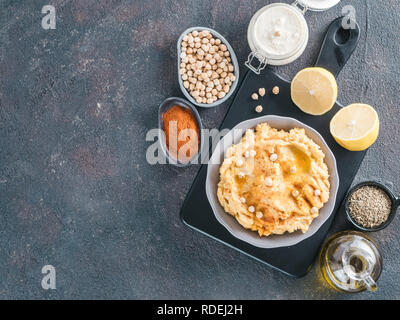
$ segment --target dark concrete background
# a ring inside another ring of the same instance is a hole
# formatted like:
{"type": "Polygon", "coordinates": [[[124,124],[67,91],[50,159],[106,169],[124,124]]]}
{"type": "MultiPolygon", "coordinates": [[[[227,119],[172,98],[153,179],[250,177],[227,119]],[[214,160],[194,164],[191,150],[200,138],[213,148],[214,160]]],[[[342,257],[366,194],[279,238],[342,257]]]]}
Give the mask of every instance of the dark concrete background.
{"type": "MultiPolygon", "coordinates": [[[[315,267],[306,278],[292,279],[183,226],[179,218],[179,210],[199,167],[178,169],[168,166],[149,166],[145,159],[145,152],[150,143],[145,141],[146,132],[157,125],[157,106],[168,96],[182,96],[178,86],[176,70],[176,41],[181,32],[190,26],[199,25],[215,28],[230,40],[242,65],[248,53],[246,30],[251,16],[261,7],[273,1],[245,0],[51,0],[0,0],[0,299],[43,298],[56,299],[131,298],[303,299],[400,299],[399,237],[399,218],[386,230],[373,235],[384,253],[384,267],[378,294],[344,295],[331,290],[321,279],[315,267]],[[52,3],[57,9],[57,30],[43,30],[41,26],[41,7],[52,3]],[[41,268],[48,263],[57,269],[57,290],[44,291],[41,287],[41,268]]],[[[399,133],[400,68],[399,53],[400,2],[396,0],[379,1],[371,0],[343,1],[335,8],[323,13],[306,13],[310,29],[310,43],[302,57],[290,65],[276,69],[289,78],[302,68],[314,64],[326,28],[333,19],[340,16],[342,7],[350,3],[355,6],[362,34],[358,48],[339,77],[340,101],[345,104],[361,101],[375,106],[381,117],[382,131],[379,139],[369,152],[355,181],[377,179],[391,185],[396,193],[400,194],[399,133]]],[[[228,109],[228,103],[210,110],[199,110],[206,128],[218,127],[228,109]]]]}

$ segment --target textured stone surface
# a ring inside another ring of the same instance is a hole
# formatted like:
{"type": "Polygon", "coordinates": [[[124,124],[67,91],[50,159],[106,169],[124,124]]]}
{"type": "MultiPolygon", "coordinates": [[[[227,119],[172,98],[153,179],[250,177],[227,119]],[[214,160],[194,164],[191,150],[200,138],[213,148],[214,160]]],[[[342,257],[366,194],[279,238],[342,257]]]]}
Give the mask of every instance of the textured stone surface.
{"type": "MultiPolygon", "coordinates": [[[[57,13],[57,30],[44,31],[41,26],[41,7],[49,2],[1,0],[0,6],[0,298],[148,298],[339,299],[400,298],[399,235],[400,222],[397,218],[389,228],[372,236],[383,250],[385,267],[377,294],[344,295],[328,288],[322,281],[315,267],[306,278],[292,279],[184,226],[179,219],[179,210],[198,168],[177,169],[169,166],[149,166],[145,159],[145,152],[150,143],[145,141],[146,131],[157,126],[157,106],[168,96],[182,96],[178,86],[175,62],[177,38],[186,27],[201,25],[215,28],[230,40],[242,64],[248,53],[246,34],[248,22],[257,9],[273,1],[249,0],[53,0],[57,13]],[[57,290],[45,291],[40,286],[42,266],[53,264],[57,271],[57,290]]],[[[276,70],[287,78],[315,61],[326,28],[346,4],[354,5],[362,32],[361,41],[354,55],[339,77],[340,99],[343,104],[361,101],[374,105],[381,116],[382,130],[379,141],[369,151],[355,182],[367,179],[377,179],[391,185],[396,193],[400,193],[399,131],[400,71],[398,32],[400,24],[400,1],[344,0],[341,5],[324,13],[306,13],[310,29],[310,42],[304,55],[294,63],[276,70]]],[[[228,107],[228,102],[220,107],[199,111],[206,128],[218,127],[228,107]]]]}

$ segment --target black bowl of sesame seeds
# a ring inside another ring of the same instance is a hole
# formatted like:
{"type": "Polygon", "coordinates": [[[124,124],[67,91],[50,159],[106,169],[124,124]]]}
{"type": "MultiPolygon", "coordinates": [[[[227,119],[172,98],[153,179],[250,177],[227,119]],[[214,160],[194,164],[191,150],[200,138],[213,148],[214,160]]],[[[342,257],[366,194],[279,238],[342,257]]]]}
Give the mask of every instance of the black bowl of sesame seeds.
{"type": "Polygon", "coordinates": [[[350,189],[345,199],[345,207],[347,219],[358,230],[366,232],[373,232],[383,230],[392,222],[395,217],[400,204],[400,199],[396,198],[392,192],[384,185],[375,181],[367,181],[361,183],[350,189]]]}

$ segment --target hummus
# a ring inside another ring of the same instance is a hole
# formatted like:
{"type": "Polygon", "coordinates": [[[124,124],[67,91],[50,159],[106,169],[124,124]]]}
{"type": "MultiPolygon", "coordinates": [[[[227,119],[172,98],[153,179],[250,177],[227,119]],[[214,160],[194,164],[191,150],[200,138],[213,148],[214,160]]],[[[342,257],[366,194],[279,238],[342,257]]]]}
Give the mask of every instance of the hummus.
{"type": "Polygon", "coordinates": [[[272,234],[283,234],[287,232],[291,233],[299,230],[305,233],[315,218],[319,216],[319,211],[329,199],[330,193],[329,173],[328,168],[324,161],[325,155],[318,145],[307,136],[304,129],[295,128],[288,132],[271,128],[266,122],[257,126],[255,130],[247,130],[245,135],[239,143],[228,148],[225,159],[220,169],[220,180],[217,193],[219,201],[225,211],[235,217],[244,228],[259,232],[259,236],[268,236],[272,234]]]}

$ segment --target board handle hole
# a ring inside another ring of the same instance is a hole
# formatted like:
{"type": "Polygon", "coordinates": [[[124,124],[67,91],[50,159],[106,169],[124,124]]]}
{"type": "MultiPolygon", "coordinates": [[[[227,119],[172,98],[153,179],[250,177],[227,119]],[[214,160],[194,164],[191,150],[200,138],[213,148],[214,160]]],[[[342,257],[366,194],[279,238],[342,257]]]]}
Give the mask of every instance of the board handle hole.
{"type": "Polygon", "coordinates": [[[337,45],[343,45],[347,43],[350,38],[350,29],[345,29],[341,27],[342,28],[339,28],[335,34],[334,39],[337,45]]]}

